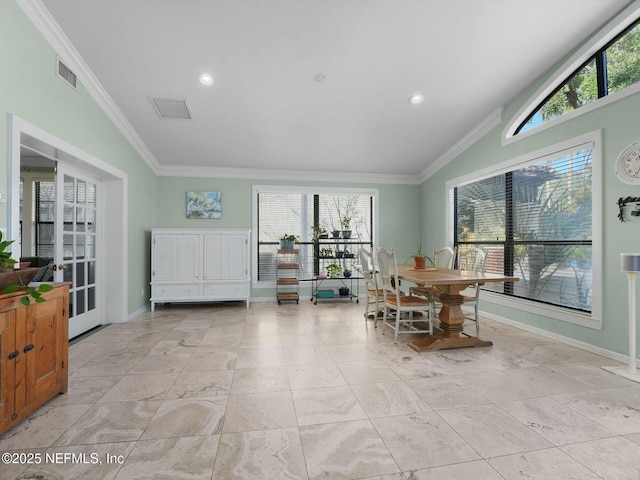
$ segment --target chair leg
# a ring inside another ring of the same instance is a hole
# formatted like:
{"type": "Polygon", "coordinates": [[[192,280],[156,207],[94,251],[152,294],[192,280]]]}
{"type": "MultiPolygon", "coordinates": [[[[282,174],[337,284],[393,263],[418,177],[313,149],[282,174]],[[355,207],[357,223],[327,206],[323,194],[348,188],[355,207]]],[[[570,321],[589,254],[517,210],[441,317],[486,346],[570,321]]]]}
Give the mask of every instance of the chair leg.
{"type": "Polygon", "coordinates": [[[396,316],[395,329],[394,344],[397,344],[397,341],[400,323],[401,317],[401,312],[398,310],[396,310],[396,316]]]}
{"type": "Polygon", "coordinates": [[[382,331],[382,335],[385,335],[385,333],[387,325],[387,321],[388,309],[386,305],[387,304],[385,304],[382,321],[383,321],[382,331]]]}
{"type": "Polygon", "coordinates": [[[476,300],[475,307],[475,314],[476,332],[476,336],[479,337],[479,307],[477,302],[476,300]]]}

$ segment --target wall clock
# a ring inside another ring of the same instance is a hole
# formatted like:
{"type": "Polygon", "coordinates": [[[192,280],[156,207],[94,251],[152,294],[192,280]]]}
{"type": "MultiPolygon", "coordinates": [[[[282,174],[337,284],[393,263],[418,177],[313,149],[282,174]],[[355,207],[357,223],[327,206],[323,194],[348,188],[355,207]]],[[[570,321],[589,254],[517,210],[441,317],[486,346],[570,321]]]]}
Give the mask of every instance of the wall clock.
{"type": "Polygon", "coordinates": [[[628,146],[619,156],[616,163],[616,174],[620,180],[626,183],[634,185],[640,185],[640,142],[636,142],[628,146]]]}

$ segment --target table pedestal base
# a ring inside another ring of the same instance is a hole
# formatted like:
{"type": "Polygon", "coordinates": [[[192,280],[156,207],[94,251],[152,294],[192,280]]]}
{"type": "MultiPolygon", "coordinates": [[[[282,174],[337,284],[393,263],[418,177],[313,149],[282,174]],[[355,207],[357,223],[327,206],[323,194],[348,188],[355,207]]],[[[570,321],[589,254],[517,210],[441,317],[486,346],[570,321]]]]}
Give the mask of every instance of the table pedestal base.
{"type": "Polygon", "coordinates": [[[413,349],[418,352],[434,351],[446,349],[473,347],[485,347],[494,345],[491,341],[485,341],[473,336],[469,336],[465,334],[447,334],[438,329],[434,329],[434,334],[426,336],[416,340],[409,342],[409,346],[413,349]]]}

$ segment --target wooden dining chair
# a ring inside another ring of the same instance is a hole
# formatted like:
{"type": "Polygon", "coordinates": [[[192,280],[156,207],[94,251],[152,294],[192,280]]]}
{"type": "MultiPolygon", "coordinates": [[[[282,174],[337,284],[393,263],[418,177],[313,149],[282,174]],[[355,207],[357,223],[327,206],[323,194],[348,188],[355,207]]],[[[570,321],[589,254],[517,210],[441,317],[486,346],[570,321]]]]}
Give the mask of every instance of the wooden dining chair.
{"type": "Polygon", "coordinates": [[[384,298],[383,335],[388,325],[394,330],[394,343],[397,343],[398,334],[411,333],[433,333],[432,316],[432,302],[430,298],[420,297],[412,295],[402,295],[399,288],[397,263],[394,249],[390,251],[383,248],[378,248],[378,265],[384,298]],[[414,318],[414,311],[420,311],[423,315],[414,318]],[[404,326],[407,330],[400,330],[404,326]],[[390,315],[393,310],[395,315],[390,315]],[[404,312],[408,316],[403,316],[404,312]],[[420,324],[424,325],[421,329],[420,324]]]}
{"type": "Polygon", "coordinates": [[[378,283],[378,274],[376,270],[373,254],[373,252],[363,247],[358,252],[360,262],[360,266],[365,283],[367,300],[366,306],[364,314],[365,322],[372,316],[374,320],[374,328],[377,328],[378,312],[382,312],[384,308],[384,294],[378,283]]]}
{"type": "MultiPolygon", "coordinates": [[[[483,249],[475,247],[458,254],[457,265],[457,270],[471,271],[477,273],[485,273],[487,255],[483,249]]],[[[463,297],[463,305],[474,306],[474,316],[465,315],[465,319],[473,321],[476,327],[476,336],[479,336],[479,306],[480,284],[476,284],[460,292],[463,297]]]]}

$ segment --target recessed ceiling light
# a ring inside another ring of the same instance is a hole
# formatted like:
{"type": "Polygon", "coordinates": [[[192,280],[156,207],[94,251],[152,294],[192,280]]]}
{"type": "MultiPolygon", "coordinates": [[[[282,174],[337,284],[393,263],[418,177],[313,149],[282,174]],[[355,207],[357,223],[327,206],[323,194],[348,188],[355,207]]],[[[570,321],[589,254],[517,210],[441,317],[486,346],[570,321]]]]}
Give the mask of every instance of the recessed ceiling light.
{"type": "Polygon", "coordinates": [[[205,73],[198,75],[198,79],[201,84],[208,86],[210,86],[214,84],[214,78],[211,74],[205,73]]]}
{"type": "Polygon", "coordinates": [[[424,95],[417,93],[408,98],[409,103],[416,105],[422,103],[424,99],[424,95]]]}
{"type": "Polygon", "coordinates": [[[327,78],[326,74],[320,73],[318,73],[315,77],[316,82],[320,83],[324,83],[325,82],[327,78]]]}

